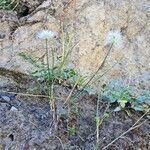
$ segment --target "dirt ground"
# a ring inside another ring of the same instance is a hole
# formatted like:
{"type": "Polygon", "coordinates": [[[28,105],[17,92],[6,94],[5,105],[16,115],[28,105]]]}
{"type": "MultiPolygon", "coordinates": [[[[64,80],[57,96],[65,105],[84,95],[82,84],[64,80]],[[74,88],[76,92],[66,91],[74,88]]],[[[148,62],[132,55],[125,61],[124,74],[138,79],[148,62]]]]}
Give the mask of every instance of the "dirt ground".
{"type": "MultiPolygon", "coordinates": [[[[31,96],[16,95],[12,93],[7,93],[11,91],[26,93],[27,85],[20,83],[20,85],[16,84],[16,82],[7,79],[6,83],[1,77],[0,92],[0,150],[64,150],[95,150],[96,140],[96,127],[95,123],[96,105],[97,98],[93,96],[86,93],[79,97],[75,103],[78,111],[77,111],[76,115],[72,115],[68,116],[66,112],[61,112],[61,107],[57,110],[61,113],[59,113],[58,122],[58,129],[54,133],[52,117],[50,110],[49,103],[47,98],[42,98],[31,96]],[[67,127],[68,124],[75,127],[75,133],[71,135],[68,134],[67,127]]],[[[130,110],[128,115],[124,110],[120,112],[111,112],[109,117],[103,121],[100,127],[100,135],[99,150],[100,150],[113,140],[132,126],[144,113],[138,113],[130,110]]],[[[131,131],[118,140],[106,149],[109,150],[150,150],[150,122],[148,119],[143,125],[131,131]]],[[[71,89],[58,85],[55,89],[55,95],[59,105],[61,106],[71,89]]],[[[99,115],[101,118],[106,108],[107,104],[101,101],[100,104],[100,110],[99,115]]],[[[141,122],[145,120],[147,118],[143,118],[141,122]]],[[[111,107],[110,109],[107,111],[111,111],[111,107]]]]}

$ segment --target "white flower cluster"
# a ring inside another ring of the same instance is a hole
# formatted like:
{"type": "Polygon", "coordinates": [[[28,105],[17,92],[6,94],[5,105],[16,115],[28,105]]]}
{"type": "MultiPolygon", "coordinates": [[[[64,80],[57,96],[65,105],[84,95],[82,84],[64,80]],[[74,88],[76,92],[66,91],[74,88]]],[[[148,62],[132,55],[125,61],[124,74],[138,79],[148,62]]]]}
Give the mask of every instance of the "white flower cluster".
{"type": "Polygon", "coordinates": [[[113,44],[113,46],[117,48],[121,48],[123,45],[123,41],[121,33],[118,31],[109,31],[107,34],[105,42],[106,46],[108,44],[113,44]]]}
{"type": "Polygon", "coordinates": [[[41,39],[46,39],[44,40],[49,39],[50,39],[54,37],[55,35],[56,37],[56,33],[48,30],[41,30],[43,31],[39,31],[37,34],[37,37],[41,39]]]}

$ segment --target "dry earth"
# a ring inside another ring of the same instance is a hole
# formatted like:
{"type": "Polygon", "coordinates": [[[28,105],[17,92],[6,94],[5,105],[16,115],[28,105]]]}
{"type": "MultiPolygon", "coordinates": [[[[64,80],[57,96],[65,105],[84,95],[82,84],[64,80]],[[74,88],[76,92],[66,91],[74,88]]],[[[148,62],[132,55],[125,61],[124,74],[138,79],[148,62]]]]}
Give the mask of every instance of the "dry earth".
{"type": "MultiPolygon", "coordinates": [[[[35,82],[27,82],[18,84],[10,78],[5,77],[1,76],[1,79],[0,92],[0,150],[64,150],[95,150],[96,134],[95,118],[96,110],[96,103],[97,99],[94,95],[90,95],[87,93],[85,93],[77,99],[76,104],[78,111],[77,115],[72,115],[68,116],[66,111],[62,111],[61,105],[58,105],[58,129],[54,133],[53,126],[52,115],[50,111],[49,103],[47,98],[40,98],[31,96],[19,95],[15,95],[12,93],[7,93],[10,91],[25,93],[27,92],[28,87],[35,84],[35,82]],[[75,135],[68,135],[67,129],[67,125],[71,126],[75,126],[75,135]]],[[[135,112],[130,110],[128,115],[125,111],[119,112],[112,112],[110,108],[107,112],[111,112],[110,114],[109,118],[104,120],[100,127],[100,137],[99,148],[100,150],[113,140],[131,127],[144,113],[135,112]]],[[[108,150],[150,150],[150,121],[144,117],[140,122],[147,120],[144,124],[128,133],[111,145],[108,150]]],[[[55,88],[55,96],[58,104],[62,104],[69,93],[71,89],[58,85],[55,88]]],[[[100,105],[99,117],[102,117],[107,106],[108,105],[101,100],[100,105]]]]}

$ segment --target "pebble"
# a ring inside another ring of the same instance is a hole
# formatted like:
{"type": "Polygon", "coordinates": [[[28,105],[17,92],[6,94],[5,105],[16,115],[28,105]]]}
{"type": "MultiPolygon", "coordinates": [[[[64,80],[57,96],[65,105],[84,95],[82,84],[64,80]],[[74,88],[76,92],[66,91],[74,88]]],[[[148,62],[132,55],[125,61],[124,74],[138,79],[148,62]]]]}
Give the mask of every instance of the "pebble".
{"type": "Polygon", "coordinates": [[[17,112],[18,110],[16,107],[12,106],[10,110],[12,112],[17,112]]]}
{"type": "Polygon", "coordinates": [[[0,39],[4,39],[6,35],[4,32],[0,32],[0,39]]]}
{"type": "Polygon", "coordinates": [[[4,101],[9,102],[12,100],[16,100],[15,99],[17,95],[18,94],[13,94],[5,92],[0,92],[0,99],[1,97],[4,101]]]}
{"type": "Polygon", "coordinates": [[[7,102],[10,102],[11,101],[10,97],[6,96],[1,96],[1,98],[7,102]]]}

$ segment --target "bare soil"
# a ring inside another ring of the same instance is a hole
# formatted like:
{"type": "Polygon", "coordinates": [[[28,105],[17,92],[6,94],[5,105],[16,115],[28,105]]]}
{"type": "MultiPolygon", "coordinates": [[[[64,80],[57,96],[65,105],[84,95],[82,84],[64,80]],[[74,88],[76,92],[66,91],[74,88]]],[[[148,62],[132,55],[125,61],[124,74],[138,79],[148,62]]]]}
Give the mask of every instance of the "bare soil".
{"type": "MultiPolygon", "coordinates": [[[[13,91],[17,92],[26,93],[27,91],[27,87],[29,83],[19,85],[18,83],[7,80],[7,84],[1,85],[0,90],[0,95],[7,96],[4,98],[10,97],[9,103],[0,98],[0,150],[64,150],[95,150],[96,140],[96,127],[95,122],[96,106],[97,98],[96,96],[85,93],[81,96],[74,102],[76,106],[78,111],[68,116],[68,112],[63,112],[59,110],[58,119],[58,127],[57,131],[54,131],[53,124],[52,115],[50,109],[49,102],[47,98],[41,98],[32,96],[20,95],[19,94],[15,96],[13,93],[7,93],[13,91]],[[75,133],[71,135],[68,134],[67,126],[69,125],[71,127],[75,126],[75,133]],[[8,91],[4,92],[1,91],[8,91]]],[[[100,135],[99,150],[100,150],[113,140],[132,126],[143,114],[133,111],[129,111],[128,114],[124,111],[118,112],[112,112],[111,108],[107,111],[111,112],[109,117],[103,121],[100,127],[100,135]]],[[[106,149],[111,150],[150,150],[150,122],[148,119],[143,125],[131,131],[118,140],[106,149]]],[[[61,105],[65,100],[71,89],[59,85],[55,87],[55,96],[57,100],[57,104],[61,105]]],[[[100,103],[100,110],[99,114],[101,118],[102,117],[107,106],[107,104],[102,101],[100,103]]],[[[147,118],[143,118],[142,121],[143,121],[147,118]]]]}

